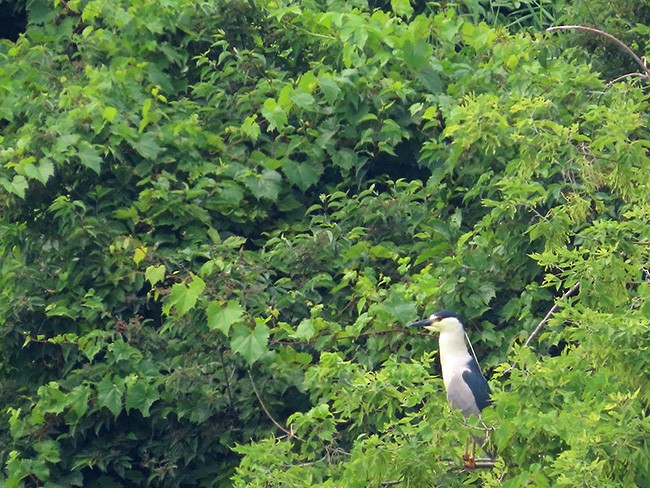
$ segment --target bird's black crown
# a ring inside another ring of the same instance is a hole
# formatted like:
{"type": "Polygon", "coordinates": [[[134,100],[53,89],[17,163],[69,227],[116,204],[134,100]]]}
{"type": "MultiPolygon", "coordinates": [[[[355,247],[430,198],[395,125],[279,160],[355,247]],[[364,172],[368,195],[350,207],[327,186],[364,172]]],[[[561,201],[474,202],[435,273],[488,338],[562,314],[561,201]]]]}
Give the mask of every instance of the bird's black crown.
{"type": "Polygon", "coordinates": [[[451,311],[447,310],[442,310],[433,314],[433,315],[442,319],[449,318],[453,317],[461,321],[460,317],[455,313],[451,311]]]}

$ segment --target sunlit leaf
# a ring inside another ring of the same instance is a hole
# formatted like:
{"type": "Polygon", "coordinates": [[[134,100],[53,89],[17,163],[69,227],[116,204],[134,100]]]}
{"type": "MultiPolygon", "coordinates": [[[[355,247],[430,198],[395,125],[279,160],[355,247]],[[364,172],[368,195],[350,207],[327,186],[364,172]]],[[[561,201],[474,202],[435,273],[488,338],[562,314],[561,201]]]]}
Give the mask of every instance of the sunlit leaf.
{"type": "Polygon", "coordinates": [[[80,141],[77,153],[81,163],[85,166],[91,169],[99,175],[101,167],[102,159],[97,149],[89,143],[85,141],[80,141]]]}
{"type": "Polygon", "coordinates": [[[234,351],[242,355],[249,364],[253,363],[266,353],[268,340],[270,332],[267,326],[263,324],[258,324],[252,329],[243,325],[235,325],[233,328],[233,334],[231,340],[231,346],[234,351]]]}
{"type": "Polygon", "coordinates": [[[304,319],[298,326],[295,332],[291,336],[299,339],[310,340],[314,336],[315,332],[313,321],[310,319],[304,319]]]}
{"type": "Polygon", "coordinates": [[[211,330],[220,330],[224,335],[228,335],[231,326],[240,321],[243,315],[244,311],[243,307],[235,300],[230,300],[224,305],[216,300],[210,303],[206,310],[208,323],[208,328],[211,330]]]}
{"type": "Polygon", "coordinates": [[[414,10],[410,3],[410,0],[391,0],[391,7],[395,13],[401,16],[408,18],[412,16],[414,10]]]}
{"type": "Polygon", "coordinates": [[[145,271],[145,279],[153,286],[158,283],[164,280],[166,269],[165,265],[162,264],[157,266],[148,266],[145,271]]]}
{"type": "Polygon", "coordinates": [[[205,287],[205,283],[198,275],[192,275],[192,278],[189,284],[183,283],[178,283],[172,286],[171,292],[163,308],[163,312],[168,315],[173,307],[175,308],[179,316],[183,316],[196,305],[198,299],[205,287]]]}
{"type": "Polygon", "coordinates": [[[261,110],[262,115],[266,118],[269,123],[269,130],[282,130],[286,126],[288,119],[287,113],[282,105],[272,98],[265,99],[265,101],[261,110]]]}

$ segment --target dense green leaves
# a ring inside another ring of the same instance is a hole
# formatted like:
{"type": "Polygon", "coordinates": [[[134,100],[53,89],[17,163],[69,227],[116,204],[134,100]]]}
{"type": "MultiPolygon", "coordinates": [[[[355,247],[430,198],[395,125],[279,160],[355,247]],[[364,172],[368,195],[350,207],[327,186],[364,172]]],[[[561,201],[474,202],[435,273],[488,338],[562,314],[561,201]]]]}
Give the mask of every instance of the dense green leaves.
{"type": "MultiPolygon", "coordinates": [[[[0,41],[0,474],[2,486],[467,486],[645,486],[650,478],[648,348],[650,234],[648,92],[637,76],[610,83],[622,65],[598,49],[566,49],[567,37],[542,33],[565,10],[580,17],[582,7],[555,2],[460,2],[438,5],[398,0],[369,5],[365,2],[93,1],[31,1],[29,29],[17,42],[0,41]],[[493,469],[463,471],[460,459],[469,431],[457,412],[449,412],[435,360],[436,340],[404,325],[441,307],[460,312],[494,392],[494,405],[483,413],[498,454],[493,469]],[[559,307],[529,346],[522,345],[556,301],[559,307]]],[[[624,2],[637,16],[602,18],[642,56],[647,45],[647,18],[635,2],[624,2]]]]}

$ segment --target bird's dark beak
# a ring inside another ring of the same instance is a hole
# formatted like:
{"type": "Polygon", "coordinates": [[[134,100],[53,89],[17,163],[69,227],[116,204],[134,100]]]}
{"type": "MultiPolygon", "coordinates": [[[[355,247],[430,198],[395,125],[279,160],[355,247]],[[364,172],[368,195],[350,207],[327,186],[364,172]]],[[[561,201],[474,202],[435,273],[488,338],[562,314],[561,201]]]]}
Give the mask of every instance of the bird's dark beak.
{"type": "Polygon", "coordinates": [[[427,318],[429,319],[425,319],[409,324],[408,323],[408,327],[422,327],[427,326],[433,324],[434,320],[427,318]]]}

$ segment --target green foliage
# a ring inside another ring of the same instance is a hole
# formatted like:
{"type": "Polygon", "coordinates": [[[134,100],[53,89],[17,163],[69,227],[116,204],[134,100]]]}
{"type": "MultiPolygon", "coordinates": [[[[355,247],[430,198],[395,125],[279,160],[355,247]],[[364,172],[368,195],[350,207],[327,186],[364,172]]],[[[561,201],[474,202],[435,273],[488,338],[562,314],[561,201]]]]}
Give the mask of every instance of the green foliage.
{"type": "MultiPolygon", "coordinates": [[[[561,20],[550,2],[461,2],[439,7],[408,2],[294,2],[37,0],[29,4],[29,31],[15,43],[0,42],[0,435],[0,483],[4,486],[352,486],[524,486],[644,486],[650,478],[648,357],[650,230],[648,89],[632,82],[609,85],[574,48],[565,50],[553,37],[516,32],[561,20]],[[484,412],[498,456],[493,470],[463,470],[459,457],[473,428],[447,407],[435,359],[435,339],[406,329],[403,325],[442,307],[461,312],[494,392],[494,406],[484,412]],[[579,293],[560,300],[561,306],[530,346],[522,344],[559,296],[579,282],[579,293]]],[[[648,42],[646,26],[630,31],[638,47],[648,42]]]]}

